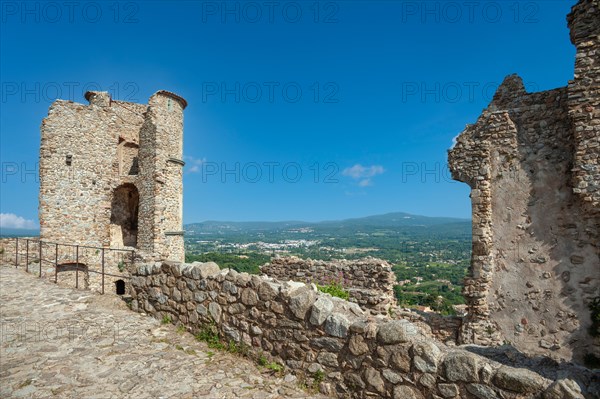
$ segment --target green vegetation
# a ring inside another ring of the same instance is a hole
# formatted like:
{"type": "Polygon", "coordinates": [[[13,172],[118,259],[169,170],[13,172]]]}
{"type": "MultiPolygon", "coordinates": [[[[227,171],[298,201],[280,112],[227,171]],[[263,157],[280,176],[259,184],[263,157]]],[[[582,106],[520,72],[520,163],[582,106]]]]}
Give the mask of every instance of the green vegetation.
{"type": "Polygon", "coordinates": [[[332,284],[321,285],[317,285],[318,290],[325,293],[332,295],[330,296],[338,297],[345,300],[349,300],[349,292],[339,283],[330,283],[332,284]]]}
{"type": "Polygon", "coordinates": [[[247,356],[250,348],[242,342],[238,343],[235,342],[230,340],[226,348],[226,350],[230,353],[235,354],[239,354],[245,356],[247,356]]]}
{"type": "MultiPolygon", "coordinates": [[[[215,261],[220,267],[256,274],[260,272],[259,266],[269,262],[272,255],[291,256],[323,260],[340,259],[356,259],[372,256],[387,260],[392,264],[399,284],[394,291],[400,305],[408,307],[427,306],[443,314],[453,314],[453,305],[463,304],[464,300],[461,294],[463,281],[469,267],[471,254],[471,222],[447,219],[427,218],[403,214],[393,214],[339,222],[307,223],[296,222],[276,223],[234,223],[210,222],[186,226],[186,261],[215,261]]],[[[321,291],[345,298],[343,283],[327,281],[320,287],[321,291]]]]}
{"type": "Polygon", "coordinates": [[[193,255],[186,253],[185,261],[189,263],[197,261],[202,262],[209,262],[211,261],[217,263],[221,269],[232,269],[241,272],[246,272],[252,274],[259,274],[260,272],[259,266],[269,262],[270,260],[270,256],[253,252],[238,254],[211,252],[197,255],[193,255]]]}
{"type": "Polygon", "coordinates": [[[120,261],[117,266],[120,272],[124,272],[125,268],[125,263],[122,261],[120,261]]]}
{"type": "Polygon", "coordinates": [[[208,347],[214,349],[223,350],[233,354],[238,354],[246,356],[250,350],[244,343],[237,343],[233,341],[230,341],[226,344],[221,341],[221,336],[215,323],[212,322],[208,324],[203,324],[200,330],[195,336],[196,340],[207,343],[208,347]]]}
{"type": "Polygon", "coordinates": [[[220,340],[220,335],[217,327],[214,322],[209,324],[203,324],[199,332],[195,337],[198,341],[206,342],[209,348],[216,349],[224,350],[225,346],[220,340]]]}
{"type": "Polygon", "coordinates": [[[268,361],[264,354],[262,354],[258,357],[257,361],[258,365],[265,367],[268,363],[268,361]]]}
{"type": "Polygon", "coordinates": [[[313,373],[313,389],[318,389],[320,384],[324,379],[325,378],[325,374],[324,371],[320,370],[317,370],[317,371],[313,373]]]}
{"type": "Polygon", "coordinates": [[[284,366],[280,365],[279,363],[273,362],[269,362],[267,358],[262,353],[256,360],[257,364],[262,367],[264,367],[268,369],[277,373],[282,373],[284,370],[284,366]]]}
{"type": "Polygon", "coordinates": [[[433,262],[423,264],[417,263],[410,266],[403,264],[393,266],[398,281],[404,284],[393,287],[399,304],[406,307],[423,306],[429,307],[433,310],[442,314],[454,314],[453,305],[464,304],[464,299],[461,293],[463,281],[469,265],[467,259],[455,263],[433,262]]]}
{"type": "Polygon", "coordinates": [[[177,333],[182,334],[185,332],[186,332],[186,328],[185,325],[181,324],[179,325],[178,325],[177,329],[177,333]]]}
{"type": "Polygon", "coordinates": [[[323,370],[319,370],[309,375],[304,374],[300,376],[298,384],[300,388],[308,391],[314,393],[318,393],[320,384],[325,380],[325,374],[323,370]]]}
{"type": "Polygon", "coordinates": [[[171,317],[168,315],[164,315],[161,322],[163,324],[170,324],[172,321],[171,317]]]}
{"type": "Polygon", "coordinates": [[[278,373],[283,372],[284,368],[283,366],[275,362],[269,362],[265,367],[270,370],[278,373]]]}

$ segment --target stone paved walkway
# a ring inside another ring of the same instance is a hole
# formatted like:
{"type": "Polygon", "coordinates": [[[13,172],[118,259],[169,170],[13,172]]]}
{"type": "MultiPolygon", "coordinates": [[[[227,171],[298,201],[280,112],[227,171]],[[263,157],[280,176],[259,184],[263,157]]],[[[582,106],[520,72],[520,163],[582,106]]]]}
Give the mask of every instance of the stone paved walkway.
{"type": "Polygon", "coordinates": [[[153,318],[130,311],[122,300],[110,295],[102,295],[60,287],[12,267],[2,266],[0,270],[0,398],[136,398],[302,398],[315,397],[297,387],[296,382],[286,382],[244,358],[227,353],[209,349],[204,343],[198,342],[188,333],[178,332],[175,326],[162,324],[153,318]]]}

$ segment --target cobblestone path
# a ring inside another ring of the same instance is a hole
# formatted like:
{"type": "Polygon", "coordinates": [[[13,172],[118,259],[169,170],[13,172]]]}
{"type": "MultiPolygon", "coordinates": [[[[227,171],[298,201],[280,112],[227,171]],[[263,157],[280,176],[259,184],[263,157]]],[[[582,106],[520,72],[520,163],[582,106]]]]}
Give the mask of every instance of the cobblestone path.
{"type": "Polygon", "coordinates": [[[316,397],[298,388],[291,375],[280,378],[259,367],[249,360],[235,355],[210,349],[203,343],[196,341],[191,334],[177,331],[175,326],[162,324],[153,318],[133,312],[118,297],[61,287],[12,267],[0,266],[0,398],[7,398],[157,398],[301,398],[316,397]]]}

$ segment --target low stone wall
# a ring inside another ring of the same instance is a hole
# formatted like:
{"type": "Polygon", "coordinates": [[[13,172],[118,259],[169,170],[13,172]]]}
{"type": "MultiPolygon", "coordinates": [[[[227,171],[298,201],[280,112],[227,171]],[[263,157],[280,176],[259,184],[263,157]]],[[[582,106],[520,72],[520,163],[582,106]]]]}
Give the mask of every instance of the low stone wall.
{"type": "Polygon", "coordinates": [[[393,287],[396,282],[396,278],[389,263],[383,260],[374,258],[366,258],[358,260],[336,260],[332,261],[306,260],[296,257],[273,258],[271,263],[261,266],[261,272],[266,275],[284,281],[290,280],[299,282],[321,284],[340,283],[349,291],[350,301],[358,303],[363,309],[367,309],[373,314],[386,314],[392,306],[396,305],[393,287]]]}
{"type": "Polygon", "coordinates": [[[251,352],[264,355],[286,366],[288,370],[309,384],[317,382],[322,392],[344,398],[373,398],[378,397],[399,399],[450,398],[502,398],[506,399],[529,398],[560,399],[594,397],[600,390],[592,374],[583,368],[555,371],[550,380],[531,370],[511,367],[471,352],[479,347],[448,347],[427,337],[412,322],[370,315],[356,304],[318,292],[315,286],[296,282],[283,283],[270,278],[219,269],[215,263],[178,264],[170,263],[139,265],[131,278],[132,309],[150,314],[159,319],[168,316],[172,322],[186,326],[194,334],[208,324],[213,324],[224,340],[247,344],[251,352]],[[553,381],[558,375],[562,380],[553,381]]]}

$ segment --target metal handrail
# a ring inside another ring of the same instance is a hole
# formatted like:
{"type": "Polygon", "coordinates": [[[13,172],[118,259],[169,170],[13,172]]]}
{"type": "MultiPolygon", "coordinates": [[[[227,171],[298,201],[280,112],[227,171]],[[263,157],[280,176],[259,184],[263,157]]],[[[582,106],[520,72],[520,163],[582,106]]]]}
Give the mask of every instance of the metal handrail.
{"type": "MultiPolygon", "coordinates": [[[[100,247],[85,245],[60,243],[51,241],[45,241],[40,239],[22,238],[15,237],[15,257],[14,262],[16,269],[20,266],[19,261],[19,257],[25,256],[25,267],[27,268],[32,261],[39,263],[39,277],[42,278],[42,265],[46,263],[54,266],[54,283],[58,282],[59,265],[70,262],[59,261],[59,251],[61,247],[75,249],[75,255],[74,264],[79,266],[80,249],[88,249],[97,250],[96,256],[99,252],[101,256],[100,264],[101,270],[95,270],[86,265],[87,273],[93,273],[101,275],[101,294],[105,293],[105,276],[126,279],[132,278],[126,275],[119,275],[105,272],[105,255],[107,250],[110,253],[124,253],[122,262],[127,253],[131,255],[130,261],[132,265],[135,263],[135,250],[131,249],[100,247]],[[51,247],[54,246],[54,261],[43,258],[43,246],[51,247]],[[25,241],[25,250],[20,249],[20,241],[25,241]],[[38,248],[32,249],[30,243],[37,244],[38,248]]],[[[79,288],[79,268],[75,267],[75,282],[76,288],[79,288]]]]}

